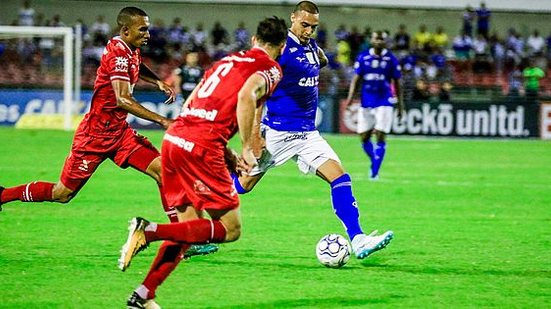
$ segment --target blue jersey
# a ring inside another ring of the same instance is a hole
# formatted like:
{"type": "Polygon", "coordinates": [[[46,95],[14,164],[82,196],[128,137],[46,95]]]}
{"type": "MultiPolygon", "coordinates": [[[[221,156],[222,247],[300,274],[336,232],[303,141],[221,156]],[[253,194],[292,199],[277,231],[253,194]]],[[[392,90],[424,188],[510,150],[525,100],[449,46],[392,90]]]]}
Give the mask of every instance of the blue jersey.
{"type": "Polygon", "coordinates": [[[391,89],[391,79],[401,79],[401,73],[399,63],[395,56],[388,49],[383,49],[381,55],[376,55],[374,49],[369,49],[358,56],[354,65],[355,73],[362,79],[361,96],[362,107],[393,106],[393,89],[391,89]]]}
{"type": "Polygon", "coordinates": [[[262,122],[274,130],[285,131],[311,131],[315,130],[315,118],[318,102],[318,90],[320,65],[320,61],[318,55],[318,46],[314,40],[310,40],[308,44],[302,45],[295,35],[290,32],[289,33],[285,48],[278,61],[283,71],[283,76],[274,93],[266,100],[267,113],[262,122]]]}

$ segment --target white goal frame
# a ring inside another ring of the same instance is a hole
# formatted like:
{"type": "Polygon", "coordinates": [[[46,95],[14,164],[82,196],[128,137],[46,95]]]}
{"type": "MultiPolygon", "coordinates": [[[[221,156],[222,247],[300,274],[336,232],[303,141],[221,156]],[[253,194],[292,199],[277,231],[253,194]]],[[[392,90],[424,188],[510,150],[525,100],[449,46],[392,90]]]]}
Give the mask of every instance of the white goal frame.
{"type": "Polygon", "coordinates": [[[74,104],[80,102],[80,71],[82,38],[80,24],[75,28],[77,36],[73,34],[73,28],[69,27],[46,27],[24,26],[0,26],[0,38],[45,37],[63,37],[63,90],[64,112],[63,117],[64,121],[63,128],[66,130],[72,130],[72,108],[74,104]]]}

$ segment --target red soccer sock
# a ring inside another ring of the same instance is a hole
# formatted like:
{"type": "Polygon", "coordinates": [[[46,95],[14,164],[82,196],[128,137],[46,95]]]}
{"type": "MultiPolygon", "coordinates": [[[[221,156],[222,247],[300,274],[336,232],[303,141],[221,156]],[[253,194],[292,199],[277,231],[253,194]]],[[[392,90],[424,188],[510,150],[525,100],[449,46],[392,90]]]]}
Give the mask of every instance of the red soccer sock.
{"type": "Polygon", "coordinates": [[[5,203],[13,201],[18,200],[25,202],[32,202],[53,201],[53,195],[52,191],[55,184],[53,183],[36,181],[34,182],[10,188],[5,188],[2,192],[0,199],[0,203],[5,203]]]}
{"type": "Polygon", "coordinates": [[[158,224],[155,232],[146,230],[145,234],[148,242],[159,240],[170,240],[174,242],[181,243],[191,244],[220,243],[225,241],[226,234],[226,230],[222,223],[218,220],[197,219],[194,220],[183,222],[167,224],[158,224]]]}
{"type": "Polygon", "coordinates": [[[148,290],[147,299],[155,298],[156,290],[164,281],[176,267],[183,258],[184,251],[189,248],[190,244],[180,244],[169,241],[164,241],[161,245],[157,254],[146,277],[143,282],[143,284],[148,290]]]}
{"type": "Polygon", "coordinates": [[[162,205],[166,215],[171,223],[174,223],[179,222],[176,209],[173,207],[168,206],[168,204],[164,194],[164,190],[162,185],[160,183],[158,186],[160,194],[162,205]]]}

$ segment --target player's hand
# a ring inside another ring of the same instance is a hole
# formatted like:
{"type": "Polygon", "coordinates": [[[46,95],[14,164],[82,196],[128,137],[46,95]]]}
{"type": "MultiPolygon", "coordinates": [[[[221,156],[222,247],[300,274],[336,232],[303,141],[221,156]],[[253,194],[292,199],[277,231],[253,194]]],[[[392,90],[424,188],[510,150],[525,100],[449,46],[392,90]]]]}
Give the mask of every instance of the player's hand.
{"type": "Polygon", "coordinates": [[[159,90],[163,91],[168,97],[166,101],[164,101],[164,104],[170,104],[176,101],[176,94],[174,90],[171,86],[167,84],[162,81],[157,81],[157,84],[159,88],[159,90]]]}
{"type": "Polygon", "coordinates": [[[244,147],[242,150],[242,156],[244,172],[249,173],[257,164],[258,166],[258,162],[251,147],[244,147]]]}
{"type": "Polygon", "coordinates": [[[244,170],[245,166],[244,161],[243,159],[239,157],[238,153],[234,150],[230,148],[225,148],[224,157],[227,168],[228,169],[230,173],[235,174],[238,176],[242,176],[241,175],[244,170]]]}
{"type": "Polygon", "coordinates": [[[161,121],[159,123],[165,130],[169,128],[168,127],[175,121],[173,119],[165,118],[163,117],[161,121]]]}
{"type": "Polygon", "coordinates": [[[251,143],[252,145],[251,147],[254,154],[257,159],[259,159],[262,155],[266,148],[266,144],[265,139],[260,136],[255,136],[255,138],[253,138],[251,143]]]}

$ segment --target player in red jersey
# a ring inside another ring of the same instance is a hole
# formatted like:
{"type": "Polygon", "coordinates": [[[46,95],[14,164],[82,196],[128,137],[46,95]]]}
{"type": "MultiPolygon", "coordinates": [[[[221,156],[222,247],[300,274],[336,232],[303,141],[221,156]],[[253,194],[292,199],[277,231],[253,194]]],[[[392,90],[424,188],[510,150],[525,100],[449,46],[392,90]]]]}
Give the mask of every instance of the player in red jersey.
{"type": "Polygon", "coordinates": [[[0,204],[18,200],[25,202],[38,202],[47,201],[67,203],[74,197],[104,160],[110,159],[122,168],[131,167],[152,177],[159,185],[161,192],[161,161],[159,151],[144,137],[139,135],[131,128],[126,120],[128,113],[159,124],[165,129],[174,121],[144,108],[132,95],[134,86],[139,78],[154,84],[169,97],[167,103],[174,101],[175,95],[172,89],[158,78],[146,65],[141,62],[140,47],[146,44],[149,38],[149,18],[143,10],[135,7],[126,7],[121,10],[117,18],[117,23],[120,28],[119,35],[109,41],[104,51],[97,73],[90,110],[85,116],[75,133],[71,151],[65,162],[59,181],[55,183],[37,181],[10,188],[0,188],[0,204]]]}
{"type": "Polygon", "coordinates": [[[177,265],[188,247],[193,244],[232,242],[239,238],[241,227],[238,196],[225,163],[226,144],[239,129],[242,146],[240,161],[243,170],[248,171],[257,163],[252,148],[252,130],[256,108],[271,94],[282,76],[281,68],[274,59],[279,56],[285,44],[288,29],[283,20],[273,17],[260,22],[250,50],[233,54],[222,59],[206,72],[202,80],[186,101],[182,113],[165,134],[162,149],[162,173],[165,199],[169,205],[177,210],[182,222],[169,224],[157,224],[141,218],[132,218],[128,238],[121,252],[119,267],[124,271],[130,264],[132,258],[152,241],[164,240],[150,270],[143,283],[136,289],[127,302],[128,308],[155,308],[154,298],[156,289],[177,265]],[[200,213],[205,210],[213,220],[201,219],[200,213]]]}

